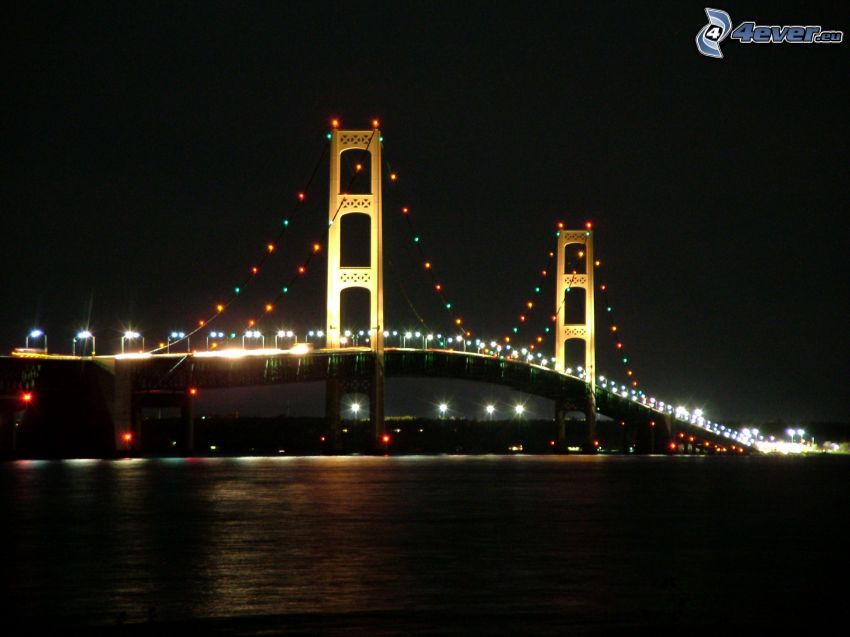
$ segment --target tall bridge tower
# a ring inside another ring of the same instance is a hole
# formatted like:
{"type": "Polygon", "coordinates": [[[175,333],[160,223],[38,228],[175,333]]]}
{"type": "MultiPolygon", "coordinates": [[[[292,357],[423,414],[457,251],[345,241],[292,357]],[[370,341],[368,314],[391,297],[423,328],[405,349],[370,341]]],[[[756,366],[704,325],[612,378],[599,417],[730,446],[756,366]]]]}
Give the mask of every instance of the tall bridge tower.
{"type": "MultiPolygon", "coordinates": [[[[330,184],[328,218],[328,257],[326,347],[336,349],[340,347],[342,326],[341,299],[343,291],[349,288],[364,288],[370,293],[370,344],[374,353],[375,375],[369,387],[370,417],[374,428],[375,440],[378,445],[384,433],[384,328],[383,248],[381,132],[376,126],[373,130],[332,130],[330,145],[330,184]],[[370,221],[369,265],[343,266],[341,262],[343,217],[350,214],[365,214],[370,221]],[[344,153],[354,153],[358,168],[369,164],[370,188],[368,193],[350,194],[341,172],[344,153]]],[[[344,387],[341,380],[328,380],[326,412],[333,430],[339,430],[341,397],[344,390],[357,388],[344,387]]],[[[341,445],[338,433],[334,435],[334,445],[341,445]]]]}
{"type": "MultiPolygon", "coordinates": [[[[555,313],[557,318],[555,351],[556,355],[556,369],[565,370],[566,345],[569,340],[580,340],[585,342],[585,358],[583,367],[588,389],[584,409],[588,426],[588,442],[592,442],[595,432],[596,411],[595,396],[596,381],[595,360],[594,258],[593,253],[593,231],[589,228],[580,230],[569,230],[563,229],[558,233],[557,275],[555,313]],[[567,291],[573,288],[580,288],[584,290],[584,323],[566,323],[567,291]],[[584,265],[584,273],[566,272],[566,247],[575,244],[582,246],[580,253],[584,265]]],[[[556,405],[556,418],[559,423],[559,438],[563,439],[564,408],[556,405]]]]}

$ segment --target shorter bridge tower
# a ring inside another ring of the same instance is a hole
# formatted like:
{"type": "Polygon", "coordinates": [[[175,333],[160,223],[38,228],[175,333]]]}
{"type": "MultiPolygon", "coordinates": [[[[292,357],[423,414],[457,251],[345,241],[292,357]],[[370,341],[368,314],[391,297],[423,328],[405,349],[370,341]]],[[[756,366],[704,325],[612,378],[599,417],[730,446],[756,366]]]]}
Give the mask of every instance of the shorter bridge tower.
{"type": "MultiPolygon", "coordinates": [[[[563,229],[558,233],[556,293],[555,313],[556,317],[556,341],[555,345],[556,369],[563,371],[566,367],[566,343],[570,340],[580,340],[585,342],[585,359],[583,368],[587,385],[587,395],[584,407],[588,429],[588,445],[592,444],[595,433],[596,410],[595,391],[596,387],[594,297],[595,288],[594,277],[593,230],[589,228],[578,230],[563,229]],[[567,291],[575,288],[584,289],[584,323],[567,324],[565,319],[567,291]],[[582,246],[584,273],[566,272],[566,247],[575,244],[582,246]]],[[[563,446],[565,438],[564,425],[565,407],[556,405],[556,419],[559,425],[559,441],[563,446]]]]}

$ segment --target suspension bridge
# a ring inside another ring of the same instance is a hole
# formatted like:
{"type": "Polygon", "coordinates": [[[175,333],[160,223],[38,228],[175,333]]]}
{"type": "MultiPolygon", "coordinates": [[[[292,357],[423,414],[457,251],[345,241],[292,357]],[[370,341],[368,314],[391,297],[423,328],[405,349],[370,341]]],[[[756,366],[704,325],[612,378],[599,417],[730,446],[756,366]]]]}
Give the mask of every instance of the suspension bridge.
{"type": "MultiPolygon", "coordinates": [[[[391,444],[384,413],[385,379],[395,377],[463,379],[501,386],[553,401],[558,451],[567,452],[568,413],[583,412],[583,451],[594,452],[597,415],[619,421],[636,451],[643,453],[748,453],[756,448],[757,433],[712,422],[703,412],[656,398],[640,388],[627,364],[625,382],[619,383],[598,372],[596,364],[597,324],[595,308],[597,296],[609,314],[606,286],[595,281],[594,231],[590,223],[575,229],[559,223],[547,263],[540,271],[541,280],[555,278],[555,293],[548,327],[524,346],[519,335],[533,309],[547,305],[540,299],[541,285],[534,286],[535,298],[524,302],[515,326],[494,339],[476,336],[454,309],[414,228],[407,207],[402,209],[423,269],[452,326],[443,334],[393,330],[384,323],[383,185],[397,181],[395,173],[384,174],[379,123],[366,130],[344,130],[333,120],[327,143],[330,170],[327,227],[322,240],[312,244],[297,271],[261,309],[260,316],[270,315],[304,275],[311,260],[327,249],[326,326],[299,336],[289,331],[261,332],[258,318],[237,332],[218,331],[224,314],[243,297],[265,263],[277,251],[291,220],[284,219],[278,236],[269,242],[242,282],[190,332],[172,332],[166,340],[147,350],[142,335],[132,330],[122,335],[119,352],[104,355],[96,353],[96,334],[82,329],[73,340],[70,354],[49,353],[46,333],[36,329],[27,336],[25,346],[0,359],[0,449],[16,453],[22,433],[42,431],[47,423],[75,418],[86,432],[88,448],[105,455],[138,453],[142,446],[142,410],[161,407],[179,408],[184,429],[182,452],[194,454],[195,403],[202,390],[318,381],[325,382],[325,417],[331,450],[342,451],[342,408],[344,396],[354,393],[368,395],[370,430],[374,451],[386,451],[391,444]],[[342,219],[354,214],[369,218],[369,261],[355,265],[343,261],[342,219]],[[346,330],[341,301],[346,289],[364,289],[369,295],[369,327],[361,330],[346,330]],[[568,361],[567,345],[572,341],[583,343],[583,361],[568,361]],[[583,309],[583,320],[568,323],[566,308],[572,304],[583,309]],[[544,352],[544,337],[554,336],[554,351],[544,352]],[[353,176],[343,185],[343,162],[353,176]]],[[[64,446],[74,447],[69,438],[54,435],[53,454],[62,455],[64,446]]],[[[623,349],[614,323],[607,328],[615,337],[615,348],[623,349]]],[[[299,192],[294,213],[306,196],[299,192]]]]}

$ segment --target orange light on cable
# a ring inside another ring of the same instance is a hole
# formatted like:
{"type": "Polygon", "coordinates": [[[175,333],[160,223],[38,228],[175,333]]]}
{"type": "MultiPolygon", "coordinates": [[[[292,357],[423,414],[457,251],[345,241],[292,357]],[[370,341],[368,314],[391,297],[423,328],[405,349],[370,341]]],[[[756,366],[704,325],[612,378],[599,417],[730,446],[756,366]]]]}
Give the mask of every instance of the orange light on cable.
{"type": "Polygon", "coordinates": [[[197,388],[193,387],[191,387],[188,392],[190,396],[196,396],[198,392],[197,388]]]}
{"type": "Polygon", "coordinates": [[[355,165],[355,171],[358,172],[362,171],[363,166],[361,166],[363,165],[359,163],[355,165]]]}
{"type": "Polygon", "coordinates": [[[273,310],[274,309],[272,304],[266,304],[265,307],[265,311],[268,313],[272,312],[273,310]]]}
{"type": "Polygon", "coordinates": [[[248,321],[248,326],[250,327],[254,327],[256,323],[257,322],[253,319],[252,319],[248,321]]]}
{"type": "Polygon", "coordinates": [[[217,305],[216,306],[216,311],[219,313],[223,312],[225,308],[223,304],[219,304],[217,305]]]}
{"type": "Polygon", "coordinates": [[[396,173],[390,173],[389,177],[390,179],[390,181],[396,181],[397,179],[398,178],[396,173]]]}
{"type": "Polygon", "coordinates": [[[426,261],[424,264],[425,269],[431,269],[431,267],[432,267],[430,262],[426,261]]]}
{"type": "Polygon", "coordinates": [[[532,301],[528,301],[526,304],[529,309],[533,308],[533,303],[532,301]]]}
{"type": "Polygon", "coordinates": [[[273,243],[269,243],[268,245],[267,243],[267,250],[269,253],[273,253],[275,249],[275,245],[273,243]]]}
{"type": "Polygon", "coordinates": [[[456,325],[458,325],[458,326],[462,324],[462,319],[460,318],[456,318],[455,321],[456,325]]]}
{"type": "Polygon", "coordinates": [[[318,253],[321,249],[321,244],[317,243],[314,243],[313,246],[313,251],[314,253],[318,253]]]}
{"type": "Polygon", "coordinates": [[[374,119],[373,118],[372,123],[373,128],[378,128],[380,124],[379,120],[378,119],[374,119]]]}
{"type": "Polygon", "coordinates": [[[203,320],[199,320],[198,323],[199,327],[203,327],[205,325],[205,321],[203,320]]]}

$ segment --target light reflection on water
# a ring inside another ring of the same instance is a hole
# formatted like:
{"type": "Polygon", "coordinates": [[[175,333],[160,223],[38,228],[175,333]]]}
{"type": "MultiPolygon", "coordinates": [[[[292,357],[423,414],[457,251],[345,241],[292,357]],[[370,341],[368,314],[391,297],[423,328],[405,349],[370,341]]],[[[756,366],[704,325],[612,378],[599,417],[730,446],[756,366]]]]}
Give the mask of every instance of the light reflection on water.
{"type": "Polygon", "coordinates": [[[845,488],[848,462],[828,459],[569,457],[540,456],[306,457],[167,459],[100,461],[17,461],[0,465],[0,496],[11,558],[4,569],[4,597],[22,618],[66,617],[74,623],[105,623],[122,611],[139,622],[153,606],[159,619],[298,613],[345,613],[394,610],[451,611],[472,609],[485,613],[553,612],[578,618],[596,616],[697,618],[739,598],[749,602],[730,605],[743,619],[772,606],[781,611],[788,594],[803,602],[816,593],[806,578],[822,578],[843,544],[850,502],[845,488]]]}

